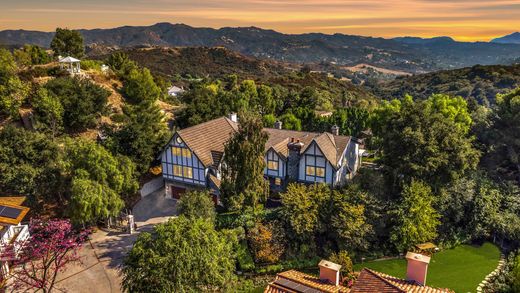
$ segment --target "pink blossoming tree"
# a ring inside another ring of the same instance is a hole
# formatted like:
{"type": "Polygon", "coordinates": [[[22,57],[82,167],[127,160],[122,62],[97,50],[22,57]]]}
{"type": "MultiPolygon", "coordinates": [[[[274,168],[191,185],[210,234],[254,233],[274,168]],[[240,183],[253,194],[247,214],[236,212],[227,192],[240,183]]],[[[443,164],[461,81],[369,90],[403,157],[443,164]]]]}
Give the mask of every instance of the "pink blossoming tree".
{"type": "Polygon", "coordinates": [[[13,282],[14,289],[31,289],[46,292],[51,292],[55,285],[58,273],[64,271],[69,264],[80,262],[80,257],[78,251],[87,238],[89,231],[84,231],[78,232],[74,230],[69,220],[60,220],[58,219],[45,221],[38,219],[32,219],[29,226],[30,238],[24,243],[20,252],[16,256],[14,251],[9,249],[5,250],[3,257],[14,259],[10,275],[13,282]]]}

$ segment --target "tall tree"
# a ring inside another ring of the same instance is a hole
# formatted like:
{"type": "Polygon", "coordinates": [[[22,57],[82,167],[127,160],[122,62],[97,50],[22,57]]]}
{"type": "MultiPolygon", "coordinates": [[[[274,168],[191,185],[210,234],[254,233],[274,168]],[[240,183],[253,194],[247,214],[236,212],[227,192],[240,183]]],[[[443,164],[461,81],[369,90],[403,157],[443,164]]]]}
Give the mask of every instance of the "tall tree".
{"type": "Polygon", "coordinates": [[[32,103],[36,113],[36,120],[42,124],[44,129],[48,129],[53,137],[57,136],[62,130],[63,126],[63,120],[64,110],[59,98],[44,88],[37,89],[37,91],[32,103]]]}
{"type": "Polygon", "coordinates": [[[156,84],[153,77],[148,69],[144,68],[145,69],[135,69],[131,70],[129,74],[126,78],[122,91],[127,101],[133,104],[137,104],[143,101],[147,101],[154,102],[160,98],[162,93],[161,89],[156,84]]]}
{"type": "Polygon", "coordinates": [[[233,279],[235,267],[233,248],[237,243],[232,241],[221,232],[216,231],[211,223],[202,219],[189,219],[183,216],[179,216],[166,223],[156,226],[152,234],[145,232],[141,234],[124,261],[123,272],[123,288],[130,292],[198,292],[208,290],[213,291],[223,287],[233,279]]]}
{"type": "Polygon", "coordinates": [[[436,227],[440,224],[438,212],[433,208],[434,198],[431,192],[431,188],[423,182],[412,180],[410,184],[404,187],[401,195],[402,199],[395,211],[395,226],[391,234],[391,239],[395,246],[401,251],[411,248],[414,245],[433,240],[437,235],[436,227]]]}
{"type": "Polygon", "coordinates": [[[107,103],[110,92],[104,88],[97,85],[87,79],[72,78],[68,77],[64,77],[51,80],[45,84],[44,88],[52,95],[58,98],[63,107],[63,123],[67,131],[82,131],[88,128],[96,126],[97,119],[107,111],[107,103]]]}
{"type": "Polygon", "coordinates": [[[268,186],[264,179],[263,174],[265,166],[264,158],[265,144],[269,136],[263,130],[263,124],[260,117],[249,113],[241,113],[238,130],[225,145],[225,167],[223,168],[222,193],[223,200],[228,208],[233,209],[239,209],[248,206],[255,207],[260,200],[265,200],[268,190],[268,186]]]}
{"type": "Polygon", "coordinates": [[[371,231],[372,229],[371,225],[366,222],[365,211],[365,207],[362,203],[354,201],[356,198],[365,197],[367,194],[359,194],[361,192],[353,188],[343,190],[343,192],[336,190],[332,192],[331,201],[331,208],[324,221],[332,233],[334,239],[338,239],[337,243],[341,250],[353,251],[357,250],[366,249],[368,245],[367,236],[371,231]]]}
{"type": "MultiPolygon", "coordinates": [[[[63,272],[71,264],[80,262],[80,256],[77,254],[84,241],[86,241],[88,236],[88,231],[76,232],[68,220],[51,220],[45,221],[37,219],[32,219],[29,225],[30,237],[25,244],[18,257],[13,258],[13,265],[17,267],[11,271],[9,277],[13,280],[15,290],[32,290],[44,292],[53,292],[59,272],[63,272]]],[[[12,251],[8,250],[3,253],[12,253],[12,251]]]]}
{"type": "Polygon", "coordinates": [[[517,185],[520,185],[520,88],[505,94],[497,96],[497,103],[496,116],[494,120],[494,126],[491,132],[492,138],[489,143],[492,151],[484,160],[485,164],[492,173],[497,177],[515,181],[517,185]]]}
{"type": "Polygon", "coordinates": [[[59,146],[47,136],[41,133],[29,131],[22,129],[9,126],[0,130],[0,184],[3,192],[28,195],[30,201],[31,207],[37,208],[37,202],[44,199],[51,202],[62,202],[61,197],[64,192],[62,170],[63,161],[59,146]],[[56,196],[59,198],[52,198],[56,196]]]}
{"type": "Polygon", "coordinates": [[[151,163],[155,160],[157,154],[166,141],[167,137],[167,128],[163,120],[163,116],[156,104],[152,102],[145,101],[135,105],[126,105],[123,109],[125,116],[124,124],[119,128],[105,127],[105,131],[109,138],[104,144],[113,151],[124,155],[130,157],[137,166],[140,173],[146,172],[151,163]]]}
{"type": "Polygon", "coordinates": [[[297,239],[307,241],[311,240],[318,229],[320,229],[320,215],[325,202],[330,198],[330,189],[324,184],[316,184],[308,186],[303,184],[291,183],[288,186],[286,191],[280,195],[282,200],[283,206],[282,212],[283,218],[287,221],[290,228],[297,239]]]}
{"type": "Polygon", "coordinates": [[[18,117],[18,110],[25,100],[27,95],[29,94],[30,86],[21,80],[17,75],[17,67],[14,59],[11,53],[4,49],[0,49],[0,115],[7,115],[13,117],[18,117]]]}
{"type": "Polygon", "coordinates": [[[386,116],[382,119],[385,123],[381,125],[376,134],[383,139],[382,145],[383,153],[382,161],[394,182],[394,186],[398,185],[398,181],[403,179],[408,180],[412,178],[417,178],[429,183],[436,189],[452,180],[462,177],[466,171],[475,169],[478,163],[479,153],[472,145],[473,139],[453,118],[445,116],[439,108],[428,101],[415,102],[410,98],[406,98],[400,105],[400,109],[396,111],[382,111],[386,116]]]}
{"type": "Polygon", "coordinates": [[[72,30],[68,29],[57,28],[53,39],[50,44],[51,48],[54,52],[55,56],[60,55],[64,57],[67,56],[71,56],[77,58],[81,58],[84,54],[84,50],[83,37],[79,31],[72,30]]]}

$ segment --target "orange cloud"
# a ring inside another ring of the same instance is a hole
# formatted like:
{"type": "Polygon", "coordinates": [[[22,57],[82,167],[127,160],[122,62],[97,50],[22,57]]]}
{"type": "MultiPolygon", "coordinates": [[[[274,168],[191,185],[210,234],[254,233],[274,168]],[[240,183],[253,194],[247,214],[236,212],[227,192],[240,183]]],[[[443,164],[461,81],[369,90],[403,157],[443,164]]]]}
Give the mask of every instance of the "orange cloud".
{"type": "Polygon", "coordinates": [[[22,28],[27,29],[52,30],[59,25],[74,28],[103,28],[125,25],[147,25],[160,22],[184,23],[195,26],[221,27],[226,26],[258,26],[277,30],[288,33],[317,32],[355,34],[386,37],[409,35],[428,37],[446,35],[462,40],[488,40],[494,37],[520,30],[520,2],[516,0],[400,0],[222,0],[103,0],[82,1],[76,0],[26,0],[3,3],[0,12],[0,29],[11,29],[22,28]]]}

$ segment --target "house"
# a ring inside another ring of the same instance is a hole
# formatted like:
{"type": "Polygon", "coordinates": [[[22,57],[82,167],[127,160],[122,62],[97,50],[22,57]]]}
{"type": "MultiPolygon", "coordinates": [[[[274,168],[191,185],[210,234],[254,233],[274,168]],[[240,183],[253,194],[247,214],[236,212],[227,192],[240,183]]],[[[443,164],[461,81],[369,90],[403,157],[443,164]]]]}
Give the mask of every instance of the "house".
{"type": "Polygon", "coordinates": [[[22,225],[21,222],[30,209],[21,205],[25,201],[25,197],[0,197],[0,252],[1,274],[2,279],[6,278],[10,269],[10,262],[18,256],[25,242],[29,237],[29,230],[28,225],[22,225]]]}
{"type": "Polygon", "coordinates": [[[425,285],[426,280],[427,268],[431,257],[410,252],[406,256],[408,263],[406,280],[395,277],[366,268],[361,271],[350,288],[341,285],[341,279],[340,272],[341,266],[325,260],[320,261],[319,266],[320,273],[318,277],[292,270],[277,274],[274,281],[268,284],[264,293],[301,293],[305,292],[322,293],[374,293],[378,292],[393,293],[453,293],[454,291],[447,289],[430,287],[425,285]]]}
{"type": "MultiPolygon", "coordinates": [[[[281,122],[277,122],[274,128],[264,128],[269,137],[265,147],[265,157],[266,167],[264,171],[265,178],[270,182],[271,189],[275,191],[283,190],[287,183],[293,181],[305,183],[326,183],[333,187],[344,184],[355,175],[360,165],[359,145],[357,141],[351,137],[339,135],[339,128],[335,127],[329,132],[320,133],[299,131],[283,130],[281,122]]],[[[224,145],[238,130],[237,114],[233,114],[228,117],[219,118],[175,132],[173,136],[161,154],[162,170],[167,197],[179,198],[186,190],[209,188],[215,199],[218,203],[221,175],[221,168],[224,156],[224,145]]]]}
{"type": "Polygon", "coordinates": [[[174,97],[176,97],[185,92],[185,91],[182,87],[172,86],[169,88],[168,89],[168,95],[174,97]]]}

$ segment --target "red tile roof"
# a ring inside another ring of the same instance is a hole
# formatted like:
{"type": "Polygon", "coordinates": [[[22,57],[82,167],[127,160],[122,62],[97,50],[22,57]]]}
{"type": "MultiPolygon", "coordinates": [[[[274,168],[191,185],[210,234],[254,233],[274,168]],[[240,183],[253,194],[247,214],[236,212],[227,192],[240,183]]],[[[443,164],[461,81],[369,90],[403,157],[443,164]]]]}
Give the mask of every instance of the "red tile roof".
{"type": "Polygon", "coordinates": [[[351,293],[371,293],[375,292],[390,293],[451,293],[455,291],[448,289],[440,289],[421,285],[416,283],[391,276],[365,268],[361,272],[351,289],[351,293]]]}
{"type": "Polygon", "coordinates": [[[298,293],[300,292],[317,293],[321,292],[326,293],[344,293],[349,292],[349,289],[343,286],[337,286],[321,280],[317,277],[293,270],[289,270],[278,274],[273,282],[270,283],[265,290],[264,293],[298,293]]]}

